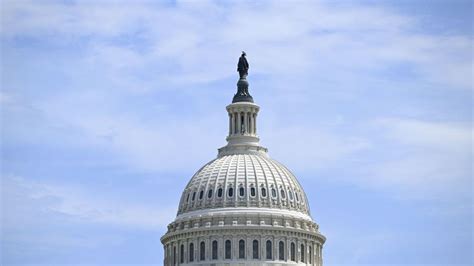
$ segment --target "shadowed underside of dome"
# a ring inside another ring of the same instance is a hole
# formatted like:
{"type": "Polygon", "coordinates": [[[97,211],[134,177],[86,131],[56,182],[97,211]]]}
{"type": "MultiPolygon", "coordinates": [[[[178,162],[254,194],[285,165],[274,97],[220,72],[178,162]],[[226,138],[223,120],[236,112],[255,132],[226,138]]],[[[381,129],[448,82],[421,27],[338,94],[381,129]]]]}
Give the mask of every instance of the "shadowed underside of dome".
{"type": "Polygon", "coordinates": [[[251,207],[274,208],[298,211],[309,215],[309,209],[304,191],[292,173],[285,167],[279,163],[265,156],[252,154],[235,154],[221,157],[212,161],[207,164],[196,173],[188,184],[182,195],[177,215],[196,210],[229,207],[251,207]]]}

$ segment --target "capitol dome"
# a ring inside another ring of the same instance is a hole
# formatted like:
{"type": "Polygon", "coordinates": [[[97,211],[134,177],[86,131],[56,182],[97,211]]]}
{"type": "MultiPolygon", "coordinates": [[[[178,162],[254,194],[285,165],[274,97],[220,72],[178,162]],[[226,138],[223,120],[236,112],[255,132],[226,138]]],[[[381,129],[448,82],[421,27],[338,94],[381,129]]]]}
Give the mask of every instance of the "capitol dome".
{"type": "Polygon", "coordinates": [[[304,191],[292,173],[283,165],[263,154],[243,154],[224,155],[203,166],[193,177],[188,184],[182,195],[178,215],[182,216],[199,210],[234,207],[251,207],[284,210],[299,216],[309,219],[309,209],[304,191]]]}
{"type": "Polygon", "coordinates": [[[229,118],[229,134],[226,139],[227,145],[219,149],[217,158],[206,164],[194,174],[182,193],[175,220],[169,224],[167,233],[161,238],[164,248],[164,266],[183,265],[322,265],[322,248],[326,239],[319,231],[319,227],[312,218],[306,194],[294,175],[285,166],[269,157],[267,149],[260,146],[257,131],[257,117],[260,107],[253,100],[248,91],[247,73],[248,65],[244,53],[239,61],[240,78],[237,84],[238,90],[227,110],[229,118]]]}

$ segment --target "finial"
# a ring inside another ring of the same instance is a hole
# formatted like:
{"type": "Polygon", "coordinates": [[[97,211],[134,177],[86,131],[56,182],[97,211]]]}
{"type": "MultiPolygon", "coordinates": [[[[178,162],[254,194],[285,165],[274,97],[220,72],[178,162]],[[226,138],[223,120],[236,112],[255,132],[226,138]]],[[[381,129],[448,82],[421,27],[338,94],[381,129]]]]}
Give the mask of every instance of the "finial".
{"type": "Polygon", "coordinates": [[[237,71],[239,72],[239,76],[240,78],[237,84],[238,90],[233,99],[232,103],[239,102],[253,102],[253,99],[248,90],[249,84],[246,78],[248,75],[249,64],[246,58],[246,54],[243,50],[242,53],[239,59],[238,64],[237,71]]]}

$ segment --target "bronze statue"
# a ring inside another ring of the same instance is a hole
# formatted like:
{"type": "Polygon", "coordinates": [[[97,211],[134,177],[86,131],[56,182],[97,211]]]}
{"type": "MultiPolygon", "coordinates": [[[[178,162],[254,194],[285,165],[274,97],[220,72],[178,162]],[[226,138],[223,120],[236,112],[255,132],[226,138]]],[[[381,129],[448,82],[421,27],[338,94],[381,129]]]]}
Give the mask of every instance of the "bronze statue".
{"type": "Polygon", "coordinates": [[[232,103],[239,102],[253,102],[253,97],[250,95],[249,90],[249,84],[246,78],[248,74],[249,64],[246,58],[246,54],[247,53],[243,52],[239,59],[238,64],[237,70],[239,73],[240,78],[237,83],[237,93],[234,95],[232,103]]]}
{"type": "Polygon", "coordinates": [[[243,50],[240,58],[239,59],[237,71],[238,71],[241,79],[244,78],[246,78],[248,74],[249,65],[247,60],[245,56],[246,56],[246,54],[243,50]]]}

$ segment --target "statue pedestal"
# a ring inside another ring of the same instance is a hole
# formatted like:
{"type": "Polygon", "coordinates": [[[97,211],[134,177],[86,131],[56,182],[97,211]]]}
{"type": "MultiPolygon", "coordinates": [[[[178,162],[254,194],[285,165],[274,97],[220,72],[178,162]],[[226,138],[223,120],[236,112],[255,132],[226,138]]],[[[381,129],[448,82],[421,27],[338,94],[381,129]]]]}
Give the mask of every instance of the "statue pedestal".
{"type": "Polygon", "coordinates": [[[253,97],[250,95],[248,90],[249,84],[245,77],[242,78],[241,77],[237,83],[238,90],[236,94],[235,94],[233,98],[232,103],[239,102],[249,102],[253,103],[253,97]]]}

